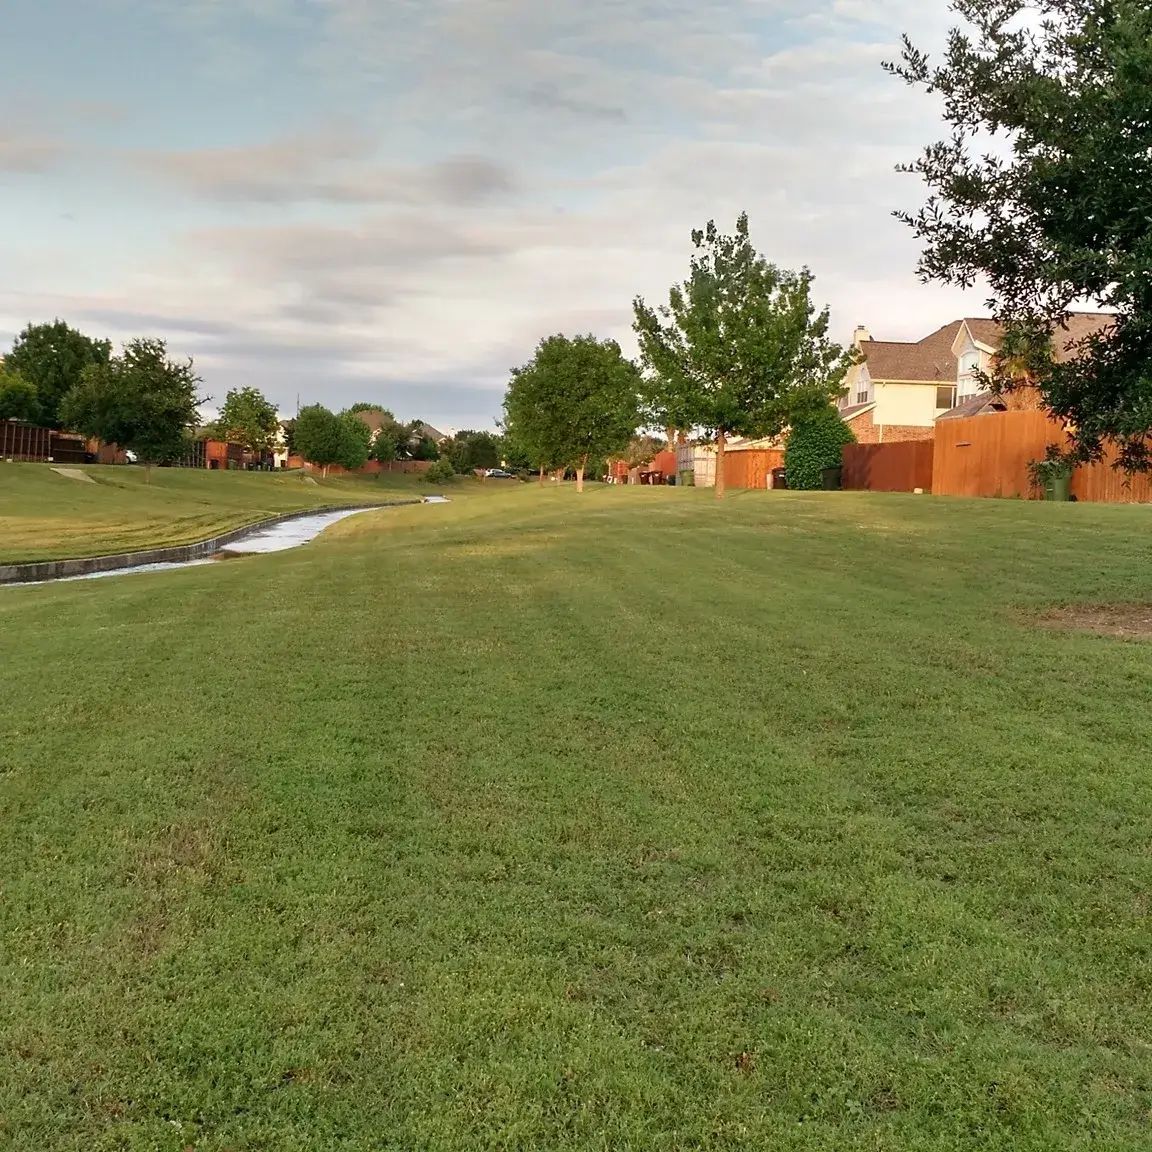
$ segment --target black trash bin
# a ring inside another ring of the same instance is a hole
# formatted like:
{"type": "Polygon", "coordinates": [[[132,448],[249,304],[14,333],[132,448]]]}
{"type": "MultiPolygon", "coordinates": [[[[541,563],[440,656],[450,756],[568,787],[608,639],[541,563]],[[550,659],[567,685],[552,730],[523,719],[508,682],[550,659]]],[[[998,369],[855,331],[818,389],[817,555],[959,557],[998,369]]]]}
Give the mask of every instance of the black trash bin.
{"type": "Polygon", "coordinates": [[[777,468],[772,470],[772,489],[788,489],[786,472],[785,468],[777,468]]]}
{"type": "Polygon", "coordinates": [[[821,473],[822,489],[826,491],[836,491],[842,489],[842,467],[839,466],[822,469],[821,473]]]}

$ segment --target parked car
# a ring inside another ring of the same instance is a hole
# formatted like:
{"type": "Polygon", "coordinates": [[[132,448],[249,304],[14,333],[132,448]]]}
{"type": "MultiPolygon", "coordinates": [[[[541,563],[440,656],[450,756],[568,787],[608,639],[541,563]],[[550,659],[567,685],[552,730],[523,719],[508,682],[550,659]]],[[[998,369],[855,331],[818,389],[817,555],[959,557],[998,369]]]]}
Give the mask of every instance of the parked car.
{"type": "Polygon", "coordinates": [[[506,470],[498,468],[487,469],[485,474],[487,478],[494,479],[515,479],[514,475],[506,470]]]}

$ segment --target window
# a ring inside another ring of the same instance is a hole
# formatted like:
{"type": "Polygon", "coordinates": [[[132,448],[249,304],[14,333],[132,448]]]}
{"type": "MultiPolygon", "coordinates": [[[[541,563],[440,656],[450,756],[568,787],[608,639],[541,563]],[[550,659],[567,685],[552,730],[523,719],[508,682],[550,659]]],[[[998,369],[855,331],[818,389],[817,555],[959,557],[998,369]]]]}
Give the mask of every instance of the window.
{"type": "Polygon", "coordinates": [[[866,386],[862,391],[857,392],[855,400],[855,404],[864,404],[869,402],[869,393],[866,386]]]}
{"type": "Polygon", "coordinates": [[[957,389],[957,385],[939,385],[936,390],[936,408],[939,410],[948,410],[956,406],[957,389]]]}

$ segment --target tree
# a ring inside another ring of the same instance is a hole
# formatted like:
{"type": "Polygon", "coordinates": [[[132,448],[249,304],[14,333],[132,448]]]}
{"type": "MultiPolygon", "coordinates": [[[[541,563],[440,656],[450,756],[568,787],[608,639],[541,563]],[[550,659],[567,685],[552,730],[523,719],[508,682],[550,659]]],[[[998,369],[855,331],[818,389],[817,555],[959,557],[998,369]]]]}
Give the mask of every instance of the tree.
{"type": "Polygon", "coordinates": [[[531,362],[514,370],[504,404],[508,432],[541,467],[575,467],[578,491],[583,491],[585,471],[590,458],[601,458],[624,448],[637,429],[642,381],[637,367],[623,356],[616,341],[600,341],[590,334],[573,338],[558,334],[541,341],[531,362]]]}
{"type": "Polygon", "coordinates": [[[340,427],[339,456],[336,462],[349,471],[354,471],[362,468],[369,458],[372,440],[372,432],[368,425],[352,411],[345,411],[337,417],[340,427]]]}
{"type": "Polygon", "coordinates": [[[241,445],[252,453],[264,453],[272,448],[279,426],[279,420],[275,406],[268,401],[259,390],[253,387],[228,391],[217,422],[224,439],[241,445]]]}
{"type": "Polygon", "coordinates": [[[354,412],[347,411],[337,415],[321,405],[313,405],[302,409],[296,421],[294,438],[296,450],[309,462],[321,468],[326,478],[330,468],[335,464],[353,472],[362,467],[369,457],[371,430],[354,412]]]}
{"type": "Polygon", "coordinates": [[[34,423],[40,418],[40,403],[35,386],[18,372],[10,371],[0,363],[0,420],[19,420],[34,423]]]}
{"type": "Polygon", "coordinates": [[[799,419],[789,430],[784,461],[789,489],[816,490],[823,487],[823,470],[842,467],[844,445],[855,442],[855,435],[833,406],[828,405],[799,419]]]}
{"type": "Polygon", "coordinates": [[[457,433],[451,441],[444,446],[444,452],[458,474],[466,474],[477,470],[495,468],[501,464],[501,444],[498,436],[491,432],[466,430],[457,433]]]}
{"type": "Polygon", "coordinates": [[[86,368],[105,365],[110,361],[112,344],[104,340],[94,340],[58,319],[52,323],[29,325],[18,335],[11,351],[4,360],[5,369],[20,375],[35,388],[40,409],[38,417],[46,426],[57,427],[63,422],[59,410],[64,396],[80,383],[86,368]]]}
{"type": "Polygon", "coordinates": [[[372,443],[371,457],[383,463],[407,457],[410,434],[408,427],[397,420],[393,413],[387,410],[379,410],[381,418],[379,428],[372,443]]]}
{"type": "Polygon", "coordinates": [[[301,410],[296,420],[295,433],[295,445],[298,452],[305,460],[323,469],[323,475],[327,476],[329,467],[340,462],[344,437],[343,427],[338,417],[322,405],[312,405],[301,410]]]}
{"type": "Polygon", "coordinates": [[[126,344],[120,356],[86,366],[80,381],[65,396],[58,409],[63,422],[70,428],[133,452],[147,468],[180,457],[185,447],[185,434],[197,417],[197,406],[205,401],[197,396],[198,377],[194,373],[192,360],[179,364],[168,359],[166,342],[156,339],[135,339],[126,344]]]}
{"type": "Polygon", "coordinates": [[[435,441],[428,437],[419,435],[419,430],[422,426],[422,422],[416,420],[410,427],[412,434],[408,442],[407,449],[411,459],[422,461],[435,461],[439,459],[441,454],[438,446],[435,441]]]}
{"type": "Polygon", "coordinates": [[[1133,471],[1152,468],[1147,438],[1152,425],[1152,123],[1152,10],[1145,0],[954,0],[953,8],[972,28],[954,28],[942,63],[935,65],[905,37],[902,62],[886,67],[909,83],[942,98],[951,139],[927,147],[918,162],[903,169],[920,175],[932,193],[920,212],[898,214],[925,244],[919,267],[922,279],[970,287],[982,279],[991,287],[989,306],[1005,329],[1004,351],[988,383],[1005,391],[1025,380],[1036,386],[1049,413],[1071,425],[1074,460],[1098,460],[1109,441],[1119,446],[1121,466],[1133,471]],[[1116,313],[1114,327],[1073,340],[1065,327],[1068,310],[1083,299],[1116,313]],[[1006,147],[991,150],[988,133],[995,133],[1006,147]]]}
{"type": "Polygon", "coordinates": [[[289,456],[297,455],[297,451],[295,443],[296,422],[296,418],[290,418],[282,421],[280,426],[283,434],[286,450],[289,456]]]}
{"type": "Polygon", "coordinates": [[[724,455],[728,437],[735,435],[762,437],[780,434],[798,415],[823,407],[842,390],[843,378],[854,356],[828,338],[829,310],[817,313],[811,301],[812,274],[806,269],[798,273],[777,268],[759,255],[751,244],[747,214],[740,215],[735,236],[719,234],[714,221],[691,235],[695,249],[688,280],[671,288],[668,304],[652,310],[640,297],[634,301],[635,328],[648,371],[649,416],[660,428],[701,429],[716,441],[717,453],[716,497],[724,496],[724,455]]]}

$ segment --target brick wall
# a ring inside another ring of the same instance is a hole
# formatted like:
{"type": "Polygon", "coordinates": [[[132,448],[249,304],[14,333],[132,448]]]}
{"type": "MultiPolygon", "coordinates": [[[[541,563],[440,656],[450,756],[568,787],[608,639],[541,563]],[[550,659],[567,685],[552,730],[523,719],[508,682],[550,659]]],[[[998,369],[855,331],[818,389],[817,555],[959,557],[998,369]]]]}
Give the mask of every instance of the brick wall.
{"type": "Polygon", "coordinates": [[[930,441],[934,439],[934,427],[911,426],[874,423],[874,409],[862,413],[849,422],[849,426],[856,435],[857,442],[863,444],[896,443],[919,441],[930,441]]]}

